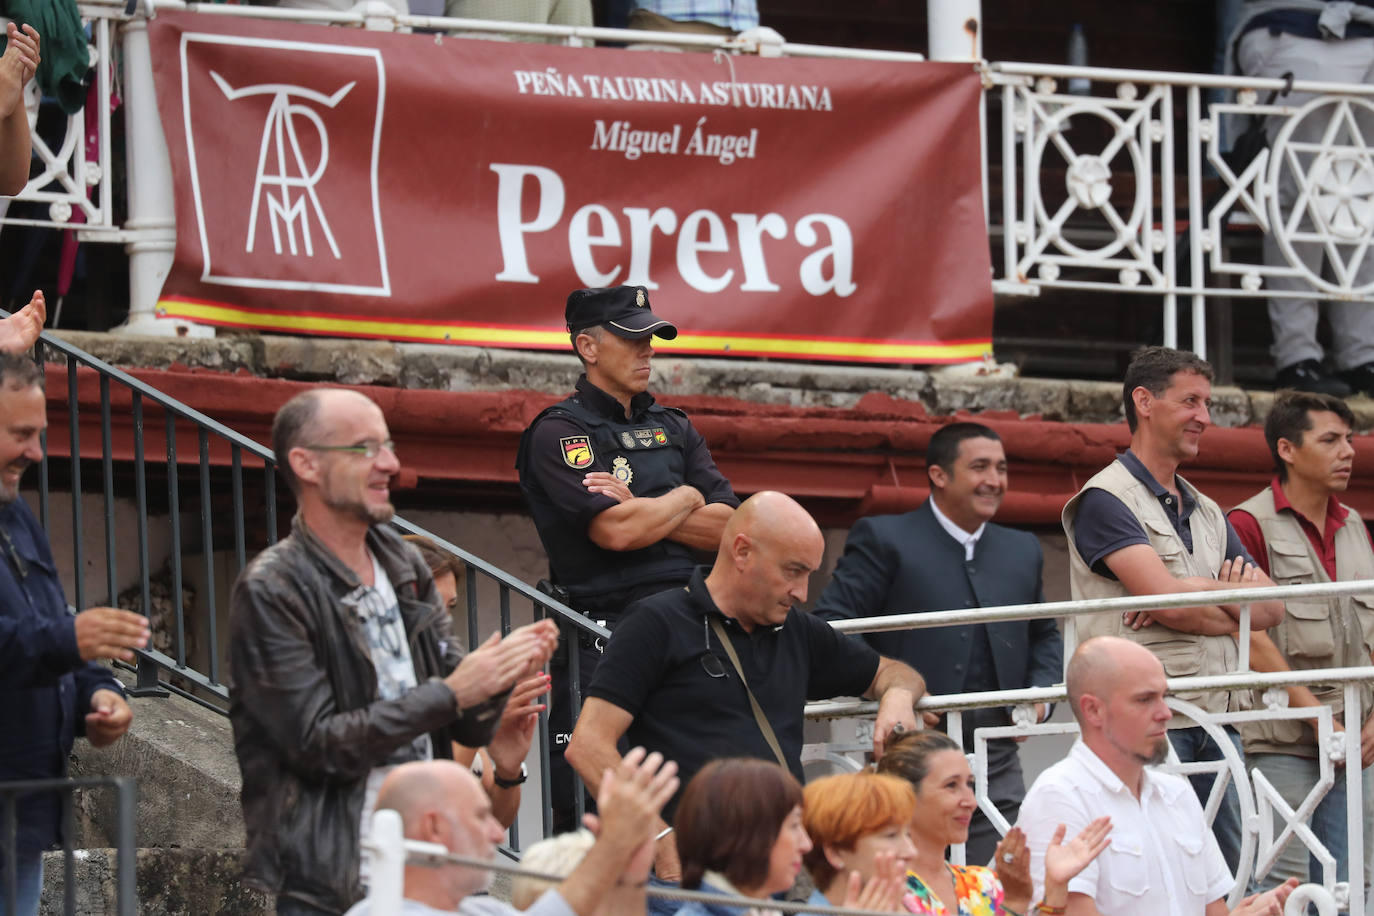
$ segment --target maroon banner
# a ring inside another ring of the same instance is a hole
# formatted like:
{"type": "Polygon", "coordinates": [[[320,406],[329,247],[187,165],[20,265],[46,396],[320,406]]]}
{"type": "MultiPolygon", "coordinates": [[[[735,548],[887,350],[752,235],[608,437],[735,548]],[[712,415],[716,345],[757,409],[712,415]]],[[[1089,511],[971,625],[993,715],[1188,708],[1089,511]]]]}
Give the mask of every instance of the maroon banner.
{"type": "Polygon", "coordinates": [[[992,292],[981,192],[978,74],[967,64],[905,63],[586,49],[276,23],[217,15],[163,12],[150,25],[157,93],[175,178],[178,231],[175,262],[159,301],[159,314],[211,324],[322,334],[507,347],[567,348],[562,302],[574,287],[628,284],[647,286],[656,312],[676,322],[683,333],[661,349],[683,352],[882,362],[948,362],[975,359],[991,348],[992,292]]]}

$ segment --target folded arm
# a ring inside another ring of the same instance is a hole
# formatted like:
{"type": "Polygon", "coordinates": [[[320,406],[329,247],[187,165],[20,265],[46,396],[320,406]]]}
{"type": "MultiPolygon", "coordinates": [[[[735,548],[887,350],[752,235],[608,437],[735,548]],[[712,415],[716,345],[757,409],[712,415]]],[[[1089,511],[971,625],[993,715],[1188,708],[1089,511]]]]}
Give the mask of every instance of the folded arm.
{"type": "MultiPolygon", "coordinates": [[[[1179,578],[1170,573],[1152,547],[1146,544],[1134,544],[1106,555],[1104,562],[1131,595],[1147,595],[1210,591],[1272,584],[1264,574],[1251,567],[1239,577],[1228,575],[1226,581],[1197,577],[1179,578]]],[[[1201,635],[1224,635],[1237,633],[1239,626],[1240,609],[1238,605],[1199,604],[1194,606],[1160,609],[1129,616],[1136,629],[1154,622],[1185,633],[1201,635]]],[[[1264,630],[1278,622],[1283,612],[1282,602],[1256,602],[1251,607],[1251,629],[1264,630]]]]}
{"type": "Polygon", "coordinates": [[[639,549],[659,542],[677,530],[691,514],[705,506],[705,501],[700,492],[691,486],[681,485],[658,497],[632,497],[600,512],[592,520],[588,528],[588,535],[594,543],[606,550],[627,551],[639,549]]]}
{"type": "Polygon", "coordinates": [[[697,550],[714,552],[718,550],[725,526],[735,509],[727,503],[709,503],[688,514],[671,533],[667,534],[668,539],[697,550]]]}

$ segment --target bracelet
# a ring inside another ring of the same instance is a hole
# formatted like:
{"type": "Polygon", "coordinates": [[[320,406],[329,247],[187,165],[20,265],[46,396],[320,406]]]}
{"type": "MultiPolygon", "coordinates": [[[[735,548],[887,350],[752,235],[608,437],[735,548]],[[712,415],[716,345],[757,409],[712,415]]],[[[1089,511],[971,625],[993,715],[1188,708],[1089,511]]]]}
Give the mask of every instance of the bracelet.
{"type": "Polygon", "coordinates": [[[672,833],[674,828],[672,826],[668,826],[654,836],[654,841],[656,842],[667,836],[668,834],[672,833]]]}
{"type": "Polygon", "coordinates": [[[1034,908],[1040,916],[1063,916],[1066,912],[1066,905],[1053,906],[1046,904],[1043,900],[1035,904],[1034,908]]]}
{"type": "Polygon", "coordinates": [[[518,776],[513,779],[507,779],[502,777],[493,766],[493,780],[495,785],[502,789],[508,790],[516,788],[525,783],[528,777],[528,771],[526,765],[522,762],[518,776]]]}

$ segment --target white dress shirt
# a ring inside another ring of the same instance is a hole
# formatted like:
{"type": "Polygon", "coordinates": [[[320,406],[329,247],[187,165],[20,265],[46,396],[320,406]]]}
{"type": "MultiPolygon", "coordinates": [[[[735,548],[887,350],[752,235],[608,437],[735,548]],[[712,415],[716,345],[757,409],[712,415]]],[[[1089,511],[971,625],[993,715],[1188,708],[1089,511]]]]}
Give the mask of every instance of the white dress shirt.
{"type": "Polygon", "coordinates": [[[942,513],[932,496],[929,500],[931,509],[938,523],[955,541],[964,547],[966,562],[973,560],[977,543],[986,527],[986,522],[980,524],[976,530],[971,533],[966,531],[952,521],[942,513]]]}
{"type": "Polygon", "coordinates": [[[1075,742],[1068,756],[1045,771],[1033,784],[1020,808],[1018,824],[1026,834],[1037,900],[1043,895],[1044,853],[1058,824],[1066,824],[1066,840],[1072,838],[1098,816],[1110,815],[1113,825],[1108,848],[1069,883],[1069,892],[1091,896],[1100,912],[1114,916],[1158,916],[1161,912],[1181,916],[1202,916],[1208,903],[1226,896],[1235,884],[1191,786],[1184,778],[1146,767],[1139,799],[1081,739],[1075,742]]]}

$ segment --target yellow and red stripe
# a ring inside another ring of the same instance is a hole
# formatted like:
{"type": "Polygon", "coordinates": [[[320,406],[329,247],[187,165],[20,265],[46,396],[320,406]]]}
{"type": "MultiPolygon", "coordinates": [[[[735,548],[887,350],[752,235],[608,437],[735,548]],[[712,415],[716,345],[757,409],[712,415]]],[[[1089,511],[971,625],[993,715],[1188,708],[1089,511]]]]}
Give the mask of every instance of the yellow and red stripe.
{"type": "MultiPolygon", "coordinates": [[[[156,314],[214,326],[248,328],[301,334],[508,348],[565,349],[569,346],[567,331],[535,326],[470,323],[416,319],[394,320],[302,310],[285,311],[267,308],[254,308],[183,297],[170,297],[159,300],[156,314]]],[[[929,341],[774,334],[741,334],[682,330],[674,341],[655,340],[655,350],[668,353],[808,359],[853,362],[912,363],[956,363],[976,360],[992,350],[991,339],[929,341]]]]}

